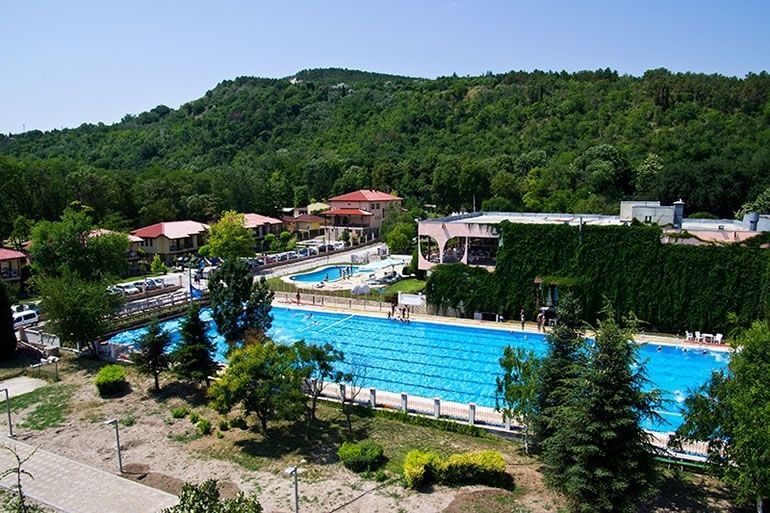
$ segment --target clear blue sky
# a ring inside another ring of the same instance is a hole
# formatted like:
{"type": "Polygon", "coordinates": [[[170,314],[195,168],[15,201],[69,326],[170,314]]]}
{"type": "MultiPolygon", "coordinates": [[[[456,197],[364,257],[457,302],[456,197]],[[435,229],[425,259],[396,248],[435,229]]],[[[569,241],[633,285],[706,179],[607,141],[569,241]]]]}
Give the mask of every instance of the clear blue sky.
{"type": "Polygon", "coordinates": [[[7,1],[0,13],[0,132],[71,127],[86,122],[117,122],[125,113],[138,113],[162,103],[174,108],[201,95],[222,80],[241,76],[286,77],[304,68],[341,67],[423,77],[539,69],[569,71],[610,67],[626,74],[640,75],[646,69],[665,67],[673,70],[740,75],[769,69],[770,48],[770,1],[619,0],[487,1],[398,0],[312,1],[204,1],[193,0],[67,1],[7,1]]]}

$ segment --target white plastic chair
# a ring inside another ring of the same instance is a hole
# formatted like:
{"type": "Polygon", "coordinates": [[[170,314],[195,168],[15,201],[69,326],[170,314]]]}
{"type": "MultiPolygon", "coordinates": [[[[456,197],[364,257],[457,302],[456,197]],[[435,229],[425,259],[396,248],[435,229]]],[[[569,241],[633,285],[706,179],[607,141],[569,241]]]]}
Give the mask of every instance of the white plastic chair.
{"type": "Polygon", "coordinates": [[[699,342],[703,341],[703,338],[700,332],[696,330],[695,335],[695,339],[694,337],[695,342],[699,342]]]}
{"type": "Polygon", "coordinates": [[[717,333],[714,338],[714,343],[717,344],[722,344],[723,342],[723,334],[719,333],[717,333]]]}
{"type": "Polygon", "coordinates": [[[685,339],[685,341],[690,341],[694,340],[694,337],[692,332],[686,331],[685,334],[686,334],[685,339]]]}

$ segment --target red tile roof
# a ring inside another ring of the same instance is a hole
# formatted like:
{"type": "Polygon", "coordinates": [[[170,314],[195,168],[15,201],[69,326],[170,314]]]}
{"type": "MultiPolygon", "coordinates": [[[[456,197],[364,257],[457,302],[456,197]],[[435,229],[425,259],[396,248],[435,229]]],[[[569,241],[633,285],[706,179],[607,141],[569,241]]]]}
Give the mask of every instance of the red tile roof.
{"type": "Polygon", "coordinates": [[[21,252],[12,249],[4,248],[0,248],[0,260],[2,261],[18,259],[25,259],[27,258],[25,254],[21,252]]]}
{"type": "Polygon", "coordinates": [[[370,216],[374,214],[361,209],[347,208],[341,208],[339,209],[334,209],[323,212],[322,211],[322,215],[327,216],[337,215],[360,216],[370,216]]]}
{"type": "MultiPolygon", "coordinates": [[[[100,228],[92,230],[89,234],[89,237],[96,237],[107,234],[111,234],[118,233],[107,229],[100,228]]],[[[134,235],[128,234],[128,240],[131,242],[140,242],[142,241],[141,237],[138,237],[134,235]]]]}
{"type": "Polygon", "coordinates": [[[375,190],[360,190],[333,197],[329,201],[387,201],[401,200],[402,198],[383,192],[375,190]]]}
{"type": "Polygon", "coordinates": [[[249,228],[255,228],[262,225],[269,224],[282,224],[282,221],[278,219],[254,213],[246,213],[248,214],[243,214],[245,219],[244,227],[249,228]]]}
{"type": "Polygon", "coordinates": [[[323,222],[324,218],[320,216],[308,214],[303,214],[299,216],[291,219],[294,221],[312,223],[315,222],[323,222]]]}
{"type": "Polygon", "coordinates": [[[162,222],[135,230],[130,233],[143,238],[149,238],[153,239],[163,235],[170,239],[178,239],[187,237],[207,231],[209,226],[205,224],[189,220],[186,221],[162,222]]]}

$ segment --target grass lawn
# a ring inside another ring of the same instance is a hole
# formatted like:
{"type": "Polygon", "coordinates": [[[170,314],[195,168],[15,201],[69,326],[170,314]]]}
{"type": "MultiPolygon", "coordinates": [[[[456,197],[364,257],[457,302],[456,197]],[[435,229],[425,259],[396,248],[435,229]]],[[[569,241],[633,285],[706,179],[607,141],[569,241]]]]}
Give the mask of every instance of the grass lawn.
{"type": "Polygon", "coordinates": [[[399,292],[414,294],[421,292],[425,289],[426,281],[413,278],[408,278],[388,286],[384,289],[383,295],[396,294],[399,292]]]}
{"type": "Polygon", "coordinates": [[[11,399],[11,410],[16,413],[28,410],[19,426],[31,430],[42,430],[63,425],[70,408],[70,402],[75,385],[69,384],[54,384],[39,388],[31,392],[15,397],[11,399]]]}

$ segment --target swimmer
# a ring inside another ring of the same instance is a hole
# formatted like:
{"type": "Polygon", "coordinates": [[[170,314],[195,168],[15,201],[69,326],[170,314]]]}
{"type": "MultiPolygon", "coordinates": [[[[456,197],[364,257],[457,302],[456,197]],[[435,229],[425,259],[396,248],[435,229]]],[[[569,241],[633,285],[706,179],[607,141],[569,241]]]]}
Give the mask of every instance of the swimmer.
{"type": "Polygon", "coordinates": [[[662,351],[662,346],[660,345],[657,346],[657,351],[660,352],[662,351]]]}

